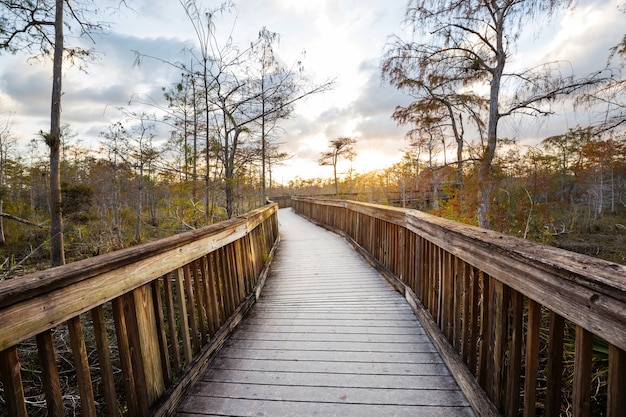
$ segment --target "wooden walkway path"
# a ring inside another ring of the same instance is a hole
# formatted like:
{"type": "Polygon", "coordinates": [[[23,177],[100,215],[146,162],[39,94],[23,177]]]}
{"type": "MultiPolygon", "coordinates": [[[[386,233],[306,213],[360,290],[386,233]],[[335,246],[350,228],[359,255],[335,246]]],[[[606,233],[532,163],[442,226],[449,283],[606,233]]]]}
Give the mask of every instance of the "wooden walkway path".
{"type": "Polygon", "coordinates": [[[304,220],[286,208],[279,211],[279,225],[282,239],[260,300],[226,345],[210,368],[179,407],[177,417],[206,416],[421,416],[475,416],[468,403],[405,300],[361,257],[341,238],[304,220]]]}

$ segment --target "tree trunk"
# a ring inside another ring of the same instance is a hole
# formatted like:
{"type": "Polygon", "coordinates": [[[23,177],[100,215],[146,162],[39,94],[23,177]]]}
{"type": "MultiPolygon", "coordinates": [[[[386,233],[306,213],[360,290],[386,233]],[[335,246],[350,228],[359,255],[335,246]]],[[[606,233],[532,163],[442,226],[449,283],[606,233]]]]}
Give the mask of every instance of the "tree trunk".
{"type": "MultiPolygon", "coordinates": [[[[2,148],[3,144],[0,140],[0,213],[3,213],[3,195],[2,191],[4,187],[4,175],[3,171],[4,165],[4,149],[2,148]]],[[[6,243],[3,218],[0,216],[0,246],[4,246],[6,243]]]]}
{"type": "Polygon", "coordinates": [[[261,103],[262,107],[261,114],[261,163],[262,167],[261,172],[261,205],[265,205],[267,201],[266,184],[266,134],[265,127],[266,122],[265,118],[266,112],[265,106],[266,102],[265,91],[265,81],[263,75],[261,78],[261,103]]]}
{"type": "Polygon", "coordinates": [[[143,187],[143,161],[139,165],[139,170],[137,204],[136,222],[135,235],[135,241],[140,243],[141,239],[141,221],[142,209],[143,187]]]}
{"type": "MultiPolygon", "coordinates": [[[[4,213],[3,207],[4,181],[4,170],[6,159],[6,148],[9,146],[5,143],[5,139],[2,136],[2,132],[0,132],[0,213],[4,213]]],[[[4,230],[4,224],[3,217],[0,216],[0,246],[5,246],[6,242],[4,230]]]]}
{"type": "Polygon", "coordinates": [[[497,127],[500,115],[498,103],[502,76],[504,70],[506,59],[503,43],[503,37],[504,11],[500,11],[500,14],[496,20],[496,31],[497,35],[496,46],[497,50],[496,55],[496,65],[491,70],[492,77],[490,87],[489,118],[487,136],[487,142],[479,168],[478,176],[479,180],[478,203],[478,222],[480,227],[489,228],[490,226],[488,215],[490,207],[491,191],[493,186],[491,172],[492,164],[495,154],[497,143],[497,127]]]}
{"type": "Polygon", "coordinates": [[[339,196],[338,187],[337,168],[337,163],[336,160],[333,164],[334,183],[335,189],[335,195],[339,196]]]}
{"type": "Polygon", "coordinates": [[[60,125],[62,82],[63,47],[64,43],[63,34],[63,0],[56,0],[55,21],[55,43],[53,63],[53,73],[51,109],[51,125],[50,132],[45,139],[50,149],[50,235],[51,244],[50,253],[51,266],[63,265],[65,262],[63,236],[62,207],[62,202],[60,178],[60,146],[61,132],[60,125]]]}

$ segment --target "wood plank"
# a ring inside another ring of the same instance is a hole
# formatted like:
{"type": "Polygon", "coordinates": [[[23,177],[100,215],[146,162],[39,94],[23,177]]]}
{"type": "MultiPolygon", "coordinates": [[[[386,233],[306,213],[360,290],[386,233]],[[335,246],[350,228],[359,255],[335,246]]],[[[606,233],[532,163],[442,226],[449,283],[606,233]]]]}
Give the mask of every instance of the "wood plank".
{"type": "Polygon", "coordinates": [[[537,375],[539,367],[540,338],[541,306],[532,300],[528,300],[528,315],[526,341],[526,355],[524,386],[524,417],[536,417],[537,375]]]}
{"type": "MultiPolygon", "coordinates": [[[[474,416],[471,407],[402,295],[397,292],[340,238],[313,226],[292,214],[281,212],[282,239],[263,293],[255,306],[238,330],[227,342],[209,369],[178,409],[178,417],[197,414],[250,415],[359,415],[382,416],[395,415],[474,416]],[[296,230],[290,230],[289,222],[296,222],[296,230]]],[[[372,245],[376,243],[376,235],[372,233],[372,245]]]]}
{"type": "Polygon", "coordinates": [[[610,345],[609,350],[609,373],[608,402],[607,413],[608,417],[626,417],[626,395],[623,394],[626,392],[626,352],[613,345],[610,345]]]}
{"type": "Polygon", "coordinates": [[[254,359],[271,360],[278,360],[282,359],[291,360],[308,360],[354,362],[398,363],[412,360],[418,363],[443,363],[441,357],[435,349],[431,349],[427,352],[412,353],[409,359],[406,353],[400,352],[344,352],[339,356],[335,351],[308,351],[286,350],[260,350],[240,349],[236,345],[226,344],[226,350],[221,354],[225,357],[242,357],[254,359]]]}
{"type": "Polygon", "coordinates": [[[174,280],[176,291],[176,301],[179,313],[180,323],[180,334],[182,339],[183,355],[186,364],[190,363],[192,359],[192,351],[191,338],[187,308],[187,303],[185,293],[185,287],[183,281],[183,276],[184,274],[181,268],[174,271],[174,280]]]}
{"type": "Polygon", "coordinates": [[[140,409],[139,402],[136,390],[135,379],[133,369],[133,362],[131,356],[131,348],[126,323],[123,296],[112,300],[113,314],[116,332],[116,337],[124,383],[123,384],[126,397],[126,403],[131,415],[140,415],[140,409]]]}
{"type": "Polygon", "coordinates": [[[236,227],[219,232],[182,247],[172,249],[167,253],[157,247],[150,247],[159,257],[157,262],[139,247],[132,248],[131,255],[122,256],[118,253],[126,250],[111,252],[122,259],[118,260],[106,254],[98,257],[96,266],[80,261],[39,274],[30,274],[36,276],[39,287],[30,286],[31,276],[25,277],[25,288],[14,287],[10,279],[0,287],[0,305],[11,303],[11,305],[0,309],[0,350],[10,347],[51,327],[59,325],[76,316],[117,297],[131,289],[145,284],[206,253],[206,248],[231,242],[245,233],[245,223],[239,220],[236,227]],[[82,278],[71,285],[61,286],[61,281],[70,283],[78,277],[82,278]],[[101,267],[116,268],[110,271],[100,272],[101,267]],[[49,288],[43,285],[46,281],[50,281],[49,288]],[[80,270],[81,265],[89,268],[80,270]],[[126,261],[127,265],[117,263],[126,261]],[[49,279],[41,278],[49,275],[49,279]],[[29,316],[29,320],[22,319],[29,316]]]}
{"type": "MultiPolygon", "coordinates": [[[[552,247],[542,245],[492,231],[478,228],[444,219],[414,210],[408,212],[393,208],[363,203],[346,202],[346,208],[403,225],[437,245],[448,248],[451,252],[524,295],[546,306],[568,320],[589,330],[621,349],[626,351],[626,282],[615,277],[626,276],[626,266],[552,247]]],[[[338,203],[316,200],[315,205],[320,206],[338,203]]]]}
{"type": "Polygon", "coordinates": [[[472,267],[471,271],[470,309],[469,316],[470,322],[468,340],[469,338],[468,355],[468,360],[465,362],[468,366],[470,370],[474,375],[478,375],[478,350],[480,313],[480,304],[481,304],[479,287],[478,282],[480,278],[478,270],[472,267]]]}
{"type": "Polygon", "coordinates": [[[27,413],[20,369],[20,361],[16,346],[0,352],[0,380],[3,385],[4,397],[7,409],[8,415],[18,417],[26,417],[27,413]]]}
{"type": "Polygon", "coordinates": [[[203,289],[204,289],[203,282],[206,278],[201,268],[201,264],[200,260],[197,260],[192,263],[192,271],[194,287],[193,289],[195,294],[197,314],[199,323],[199,328],[200,346],[206,345],[207,341],[208,328],[207,321],[207,310],[205,302],[206,298],[203,289]]]}
{"type": "Polygon", "coordinates": [[[149,283],[134,290],[132,294],[134,299],[135,312],[140,353],[140,359],[143,364],[143,371],[149,407],[155,403],[160,396],[165,392],[165,386],[161,361],[161,353],[156,322],[156,317],[154,309],[154,302],[152,298],[152,287],[149,283]]]}
{"type": "Polygon", "coordinates": [[[182,360],[180,348],[180,342],[178,334],[178,328],[176,318],[172,281],[172,277],[170,272],[163,277],[163,281],[165,304],[170,339],[170,343],[172,363],[172,368],[174,373],[178,374],[181,369],[181,364],[182,360]]]}
{"type": "Polygon", "coordinates": [[[420,343],[396,343],[374,342],[342,341],[294,341],[252,340],[240,339],[229,343],[243,349],[250,348],[261,350],[274,350],[321,351],[346,352],[372,352],[405,353],[433,352],[434,348],[430,340],[426,340],[420,343]]]}
{"type": "Polygon", "coordinates": [[[207,328],[209,339],[214,335],[218,328],[218,314],[215,305],[214,296],[210,290],[212,277],[209,268],[209,261],[207,256],[203,256],[201,259],[200,265],[202,273],[202,291],[204,295],[204,303],[206,311],[207,321],[207,328]]]}
{"type": "MultiPolygon", "coordinates": [[[[71,263],[60,267],[52,268],[23,276],[19,281],[6,280],[0,288],[0,308],[16,304],[25,300],[32,300],[43,294],[65,287],[77,288],[75,284],[96,277],[104,280],[110,285],[97,285],[89,283],[81,289],[83,296],[94,292],[94,288],[100,288],[94,296],[88,297],[81,306],[81,313],[97,306],[88,304],[97,297],[105,297],[107,301],[118,296],[128,288],[145,284],[153,279],[199,258],[207,253],[207,248],[214,250],[237,240],[256,228],[276,213],[278,207],[274,204],[270,204],[239,217],[162,239],[71,263]]],[[[56,323],[61,323],[67,320],[49,314],[47,319],[56,323]]],[[[41,305],[41,300],[36,300],[35,305],[41,305]]],[[[48,304],[47,313],[51,312],[48,304]]],[[[101,299],[97,305],[103,304],[101,299]]]]}
{"type": "Polygon", "coordinates": [[[213,369],[201,379],[206,382],[226,382],[238,384],[262,384],[308,387],[314,388],[319,387],[349,387],[376,388],[385,390],[406,388],[411,389],[458,390],[458,386],[451,375],[389,375],[319,373],[257,371],[251,370],[213,369]]]}
{"type": "Polygon", "coordinates": [[[462,284],[463,288],[462,301],[462,317],[461,340],[460,352],[463,362],[469,365],[470,364],[469,353],[469,346],[471,342],[471,334],[470,330],[471,322],[471,308],[472,298],[470,297],[471,293],[470,278],[471,280],[471,266],[463,261],[462,284]]]}
{"type": "Polygon", "coordinates": [[[67,322],[70,338],[70,342],[80,398],[82,415],[86,417],[96,417],[96,412],[95,401],[91,379],[90,370],[80,316],[71,319],[67,322]]]}
{"type": "Polygon", "coordinates": [[[475,416],[469,407],[439,406],[422,406],[410,407],[403,405],[356,404],[344,401],[340,398],[337,402],[329,403],[278,401],[237,399],[206,397],[191,397],[194,401],[187,399],[182,405],[177,417],[207,416],[206,411],[194,412],[194,410],[209,410],[216,415],[234,415],[242,417],[253,417],[261,415],[270,415],[274,417],[290,417],[294,416],[309,417],[318,416],[333,417],[356,416],[380,416],[413,417],[417,415],[421,417],[466,417],[475,416]]]}
{"type": "MultiPolygon", "coordinates": [[[[412,328],[409,328],[406,333],[369,333],[367,328],[359,331],[347,333],[345,328],[340,328],[341,332],[334,331],[316,332],[307,332],[305,327],[300,327],[301,331],[287,330],[277,327],[273,327],[274,331],[269,332],[266,327],[256,332],[242,329],[234,334],[231,339],[232,341],[241,340],[249,340],[247,341],[261,340],[278,342],[283,341],[306,342],[346,342],[369,343],[401,343],[405,344],[420,343],[430,343],[430,339],[423,333],[415,333],[412,328]]],[[[351,330],[355,330],[355,328],[346,328],[351,330]]]]}
{"type": "Polygon", "coordinates": [[[121,299],[123,300],[122,305],[126,327],[127,337],[129,349],[129,356],[134,382],[134,391],[136,396],[138,409],[138,415],[145,415],[150,405],[150,399],[148,383],[152,382],[147,380],[145,366],[149,364],[143,362],[141,343],[142,336],[139,324],[140,319],[137,315],[136,297],[134,291],[124,295],[121,299]]]}
{"type": "MultiPolygon", "coordinates": [[[[169,387],[172,382],[172,373],[165,325],[165,321],[163,309],[161,285],[161,280],[158,279],[153,281],[151,285],[152,289],[152,298],[153,298],[156,323],[156,329],[159,346],[159,351],[163,380],[165,387],[169,387]]],[[[162,279],[165,281],[169,280],[169,276],[166,276],[162,279]]]]}
{"type": "Polygon", "coordinates": [[[119,410],[116,391],[108,337],[107,334],[107,328],[103,306],[93,309],[91,313],[97,350],[98,354],[100,372],[104,394],[106,412],[107,416],[114,417],[119,417],[119,410]]]}
{"type": "Polygon", "coordinates": [[[196,385],[196,390],[207,394],[206,396],[221,398],[235,398],[274,401],[286,401],[331,403],[340,401],[356,403],[385,405],[390,404],[408,406],[440,406],[467,407],[468,403],[461,391],[457,389],[445,392],[445,396],[439,395],[436,389],[419,389],[401,388],[390,390],[381,390],[376,388],[342,387],[321,387],[313,390],[309,387],[304,386],[266,385],[257,385],[249,383],[244,384],[223,382],[207,382],[201,381],[196,385]]]}
{"type": "Polygon", "coordinates": [[[38,334],[36,338],[38,354],[43,375],[44,391],[47,407],[47,412],[49,417],[60,417],[64,416],[64,408],[60,382],[56,359],[53,336],[51,330],[38,334]]]}
{"type": "Polygon", "coordinates": [[[186,309],[188,317],[187,323],[189,327],[189,331],[192,349],[194,354],[199,352],[201,346],[200,345],[197,315],[196,305],[193,284],[194,277],[191,268],[191,264],[183,265],[183,278],[185,299],[187,304],[186,309]]]}
{"type": "Polygon", "coordinates": [[[562,403],[561,394],[561,378],[563,366],[564,321],[562,317],[551,311],[550,315],[548,353],[548,373],[546,401],[545,410],[546,408],[546,415],[553,416],[558,415],[562,403]]]}
{"type": "Polygon", "coordinates": [[[277,359],[269,360],[248,358],[240,356],[235,357],[231,351],[231,355],[222,355],[213,362],[212,369],[224,369],[285,372],[302,372],[352,374],[366,374],[373,375],[387,373],[391,375],[451,375],[443,362],[432,362],[433,355],[429,356],[424,360],[423,355],[404,355],[402,361],[389,361],[384,362],[376,361],[342,361],[336,360],[332,361],[314,360],[277,359]]]}
{"type": "Polygon", "coordinates": [[[590,413],[592,374],[593,334],[589,332],[580,326],[576,326],[575,352],[574,367],[573,400],[573,408],[572,417],[587,417],[590,413]]]}
{"type": "Polygon", "coordinates": [[[520,413],[520,396],[521,376],[522,360],[524,307],[523,303],[524,299],[523,295],[516,291],[511,290],[511,334],[508,345],[509,355],[509,365],[506,377],[506,394],[504,411],[505,417],[518,417],[520,413]]]}

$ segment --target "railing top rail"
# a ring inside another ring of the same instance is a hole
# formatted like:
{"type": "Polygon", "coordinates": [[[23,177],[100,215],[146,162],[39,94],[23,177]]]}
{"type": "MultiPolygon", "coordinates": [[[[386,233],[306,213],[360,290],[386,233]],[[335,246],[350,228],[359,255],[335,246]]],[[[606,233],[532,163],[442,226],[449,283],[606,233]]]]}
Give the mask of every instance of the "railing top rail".
{"type": "Polygon", "coordinates": [[[601,292],[610,291],[611,296],[626,301],[626,266],[597,258],[545,245],[486,229],[453,221],[429,214],[421,211],[346,200],[317,200],[313,198],[294,197],[295,200],[308,200],[325,205],[346,208],[400,225],[411,227],[438,239],[440,244],[457,256],[463,257],[459,250],[453,243],[460,244],[465,241],[462,246],[463,252],[472,251],[481,254],[495,250],[501,256],[511,257],[536,266],[578,284],[591,287],[601,292]]]}
{"type": "Polygon", "coordinates": [[[575,323],[599,335],[620,348],[626,349],[626,266],[553,247],[543,245],[489,230],[448,220],[419,211],[350,201],[303,199],[295,199],[328,206],[341,207],[405,227],[486,273],[575,323]]]}
{"type": "MultiPolygon", "coordinates": [[[[0,283],[0,308],[8,306],[55,288],[62,287],[120,268],[142,259],[154,257],[172,250],[211,236],[222,234],[226,231],[236,232],[239,227],[245,226],[245,230],[249,231],[264,220],[277,209],[277,205],[273,204],[255,210],[242,216],[158,240],[119,250],[68,264],[39,271],[14,279],[5,280],[0,283]]],[[[229,242],[224,241],[215,243],[223,246],[229,242]]]]}
{"type": "Polygon", "coordinates": [[[147,243],[5,281],[0,283],[0,321],[4,324],[0,329],[0,351],[42,331],[108,301],[199,258],[244,236],[270,216],[278,209],[276,204],[271,204],[240,217],[152,242],[147,243]],[[22,319],[29,316],[28,322],[22,319]]]}

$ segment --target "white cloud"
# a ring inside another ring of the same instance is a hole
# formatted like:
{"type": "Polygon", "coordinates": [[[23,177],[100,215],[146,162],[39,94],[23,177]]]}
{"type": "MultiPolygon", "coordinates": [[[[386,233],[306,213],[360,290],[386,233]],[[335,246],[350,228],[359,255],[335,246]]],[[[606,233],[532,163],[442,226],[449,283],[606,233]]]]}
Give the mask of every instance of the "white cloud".
{"type": "MultiPolygon", "coordinates": [[[[397,126],[390,116],[397,105],[409,103],[407,97],[380,81],[380,57],[388,36],[401,31],[406,3],[383,0],[321,0],[317,1],[267,0],[240,0],[237,14],[226,14],[216,20],[219,36],[227,36],[232,28],[235,41],[245,45],[253,40],[263,26],[280,34],[279,55],[286,63],[295,62],[305,50],[304,66],[308,77],[319,82],[332,78],[338,80],[335,90],[298,103],[294,116],[282,124],[284,136],[279,139],[285,150],[296,156],[285,164],[284,177],[300,172],[300,177],[328,175],[328,168],[316,165],[320,152],[326,148],[329,140],[346,134],[358,138],[357,150],[362,156],[355,161],[366,169],[375,163],[393,161],[405,146],[404,133],[408,128],[397,126]]],[[[64,81],[63,123],[70,123],[79,136],[97,141],[97,135],[106,125],[121,116],[112,109],[126,104],[134,93],[144,93],[156,100],[161,100],[161,89],[178,80],[179,71],[158,61],[145,59],[140,67],[133,66],[134,50],[171,61],[185,60],[180,51],[196,44],[196,37],[179,2],[170,0],[143,0],[131,2],[134,11],[124,9],[110,18],[113,23],[111,32],[95,38],[94,48],[100,53],[100,59],[87,67],[87,74],[66,65],[64,81]]],[[[625,16],[615,8],[622,0],[582,0],[574,11],[557,16],[553,26],[539,35],[531,33],[522,37],[514,63],[526,67],[534,61],[565,59],[578,75],[603,67],[610,48],[623,37],[625,16]]],[[[27,63],[27,56],[2,56],[0,67],[0,96],[2,111],[14,111],[15,130],[27,141],[48,125],[50,88],[50,68],[41,62],[27,63]]],[[[506,127],[512,136],[541,137],[544,132],[552,132],[577,121],[570,113],[565,121],[556,119],[512,122],[506,127]]]]}

